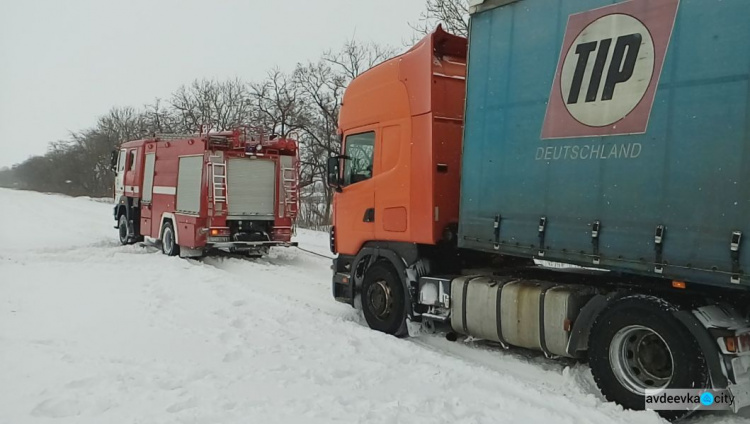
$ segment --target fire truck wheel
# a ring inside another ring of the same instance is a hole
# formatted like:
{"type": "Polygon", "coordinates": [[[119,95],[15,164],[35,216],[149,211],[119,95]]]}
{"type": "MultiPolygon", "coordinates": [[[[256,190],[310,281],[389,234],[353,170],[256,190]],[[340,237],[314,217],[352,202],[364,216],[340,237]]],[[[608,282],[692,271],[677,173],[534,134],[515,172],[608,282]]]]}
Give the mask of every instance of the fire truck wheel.
{"type": "Polygon", "coordinates": [[[362,307],[365,318],[370,328],[384,333],[402,337],[408,334],[406,324],[406,309],[404,289],[395,269],[386,261],[378,261],[366,271],[362,287],[362,307]]]}
{"type": "Polygon", "coordinates": [[[179,246],[176,242],[175,232],[173,226],[171,222],[165,222],[163,226],[162,233],[162,238],[161,242],[162,248],[162,252],[166,255],[171,256],[175,256],[179,254],[179,246]]]}
{"type": "MultiPolygon", "coordinates": [[[[708,388],[709,380],[706,361],[694,337],[673,315],[674,307],[656,297],[640,296],[629,296],[616,301],[610,305],[597,317],[591,332],[589,342],[589,362],[595,382],[607,399],[632,410],[643,410],[645,406],[645,390],[650,389],[673,388],[708,388]]],[[[658,411],[666,420],[676,420],[687,416],[689,411],[672,411],[658,411]]]]}
{"type": "Polygon", "coordinates": [[[119,240],[122,245],[127,245],[132,244],[135,242],[133,238],[129,233],[128,222],[127,218],[124,214],[120,216],[118,223],[118,232],[119,240]]]}

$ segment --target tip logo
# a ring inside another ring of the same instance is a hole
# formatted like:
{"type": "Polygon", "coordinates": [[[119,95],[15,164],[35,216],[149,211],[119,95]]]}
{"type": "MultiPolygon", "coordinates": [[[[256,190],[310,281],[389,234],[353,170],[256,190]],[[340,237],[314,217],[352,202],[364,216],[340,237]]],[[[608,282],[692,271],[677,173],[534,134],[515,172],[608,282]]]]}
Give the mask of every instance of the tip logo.
{"type": "Polygon", "coordinates": [[[708,392],[706,392],[701,395],[700,400],[703,405],[708,406],[712,405],[714,402],[714,395],[708,392]]]}
{"type": "Polygon", "coordinates": [[[570,16],[543,128],[542,139],[644,133],[647,125],[678,7],[680,0],[664,0],[657,2],[646,0],[632,0],[610,6],[570,16]]]}
{"type": "Polygon", "coordinates": [[[569,113],[582,124],[595,127],[600,127],[610,125],[626,117],[640,102],[648,89],[653,74],[654,60],[654,44],[649,32],[641,22],[631,16],[620,14],[613,14],[601,18],[593,22],[578,36],[563,63],[561,79],[562,96],[569,113]]]}

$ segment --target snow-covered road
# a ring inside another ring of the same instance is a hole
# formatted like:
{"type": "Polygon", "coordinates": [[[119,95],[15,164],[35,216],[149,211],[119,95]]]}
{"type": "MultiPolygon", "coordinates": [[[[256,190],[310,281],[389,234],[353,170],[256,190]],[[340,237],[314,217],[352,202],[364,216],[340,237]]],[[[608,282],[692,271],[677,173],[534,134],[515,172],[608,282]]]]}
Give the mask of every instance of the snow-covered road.
{"type": "MultiPolygon", "coordinates": [[[[586,366],[549,360],[519,351],[506,352],[487,345],[462,342],[451,343],[436,335],[419,335],[404,341],[368,330],[356,311],[331,299],[329,260],[295,249],[280,249],[263,259],[209,258],[199,261],[165,257],[153,247],[118,246],[109,203],[0,189],[0,423],[263,423],[517,423],[659,423],[656,413],[624,411],[616,405],[601,401],[586,366]]],[[[304,248],[327,254],[327,235],[301,230],[297,239],[304,248]]],[[[719,413],[694,420],[699,424],[750,422],[747,418],[719,413]]]]}

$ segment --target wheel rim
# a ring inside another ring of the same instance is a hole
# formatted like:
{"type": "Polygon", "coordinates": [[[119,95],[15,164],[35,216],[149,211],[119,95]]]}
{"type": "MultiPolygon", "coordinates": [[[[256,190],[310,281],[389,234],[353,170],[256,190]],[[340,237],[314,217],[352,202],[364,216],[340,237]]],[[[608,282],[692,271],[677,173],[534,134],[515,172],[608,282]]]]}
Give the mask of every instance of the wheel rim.
{"type": "Polygon", "coordinates": [[[390,288],[385,280],[379,280],[368,287],[368,300],[369,298],[368,306],[370,310],[377,318],[382,320],[386,318],[390,315],[392,309],[393,299],[390,288]]]}
{"type": "Polygon", "coordinates": [[[166,228],[164,232],[164,241],[163,241],[166,253],[171,253],[173,248],[173,239],[172,232],[170,228],[166,228]]]}
{"type": "Polygon", "coordinates": [[[674,366],[673,356],[669,347],[661,336],[653,330],[647,327],[636,325],[623,328],[616,333],[611,342],[609,352],[611,365],[614,373],[620,384],[633,393],[643,395],[647,389],[661,389],[667,387],[673,378],[674,366]]]}
{"type": "Polygon", "coordinates": [[[121,241],[123,242],[127,241],[128,233],[127,224],[126,220],[125,220],[121,218],[120,220],[119,227],[119,236],[121,241]]]}

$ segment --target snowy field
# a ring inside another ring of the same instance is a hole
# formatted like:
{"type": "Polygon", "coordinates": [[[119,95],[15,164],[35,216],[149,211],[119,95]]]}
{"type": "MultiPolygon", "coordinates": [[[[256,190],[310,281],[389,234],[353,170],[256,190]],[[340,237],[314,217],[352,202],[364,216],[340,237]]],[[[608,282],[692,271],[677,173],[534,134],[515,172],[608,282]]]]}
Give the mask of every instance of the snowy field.
{"type": "MultiPolygon", "coordinates": [[[[153,247],[118,245],[109,203],[0,189],[0,424],[45,423],[201,423],[461,423],[662,423],[654,412],[632,412],[602,401],[585,365],[550,360],[518,350],[504,351],[489,345],[461,341],[452,343],[437,335],[418,334],[404,341],[368,330],[358,312],[331,299],[329,260],[295,249],[278,249],[265,259],[208,258],[199,261],[165,257],[153,247]]],[[[326,234],[300,230],[297,239],[303,248],[329,255],[326,234]]],[[[748,418],[726,414],[704,415],[690,423],[750,423],[748,418]]]]}

